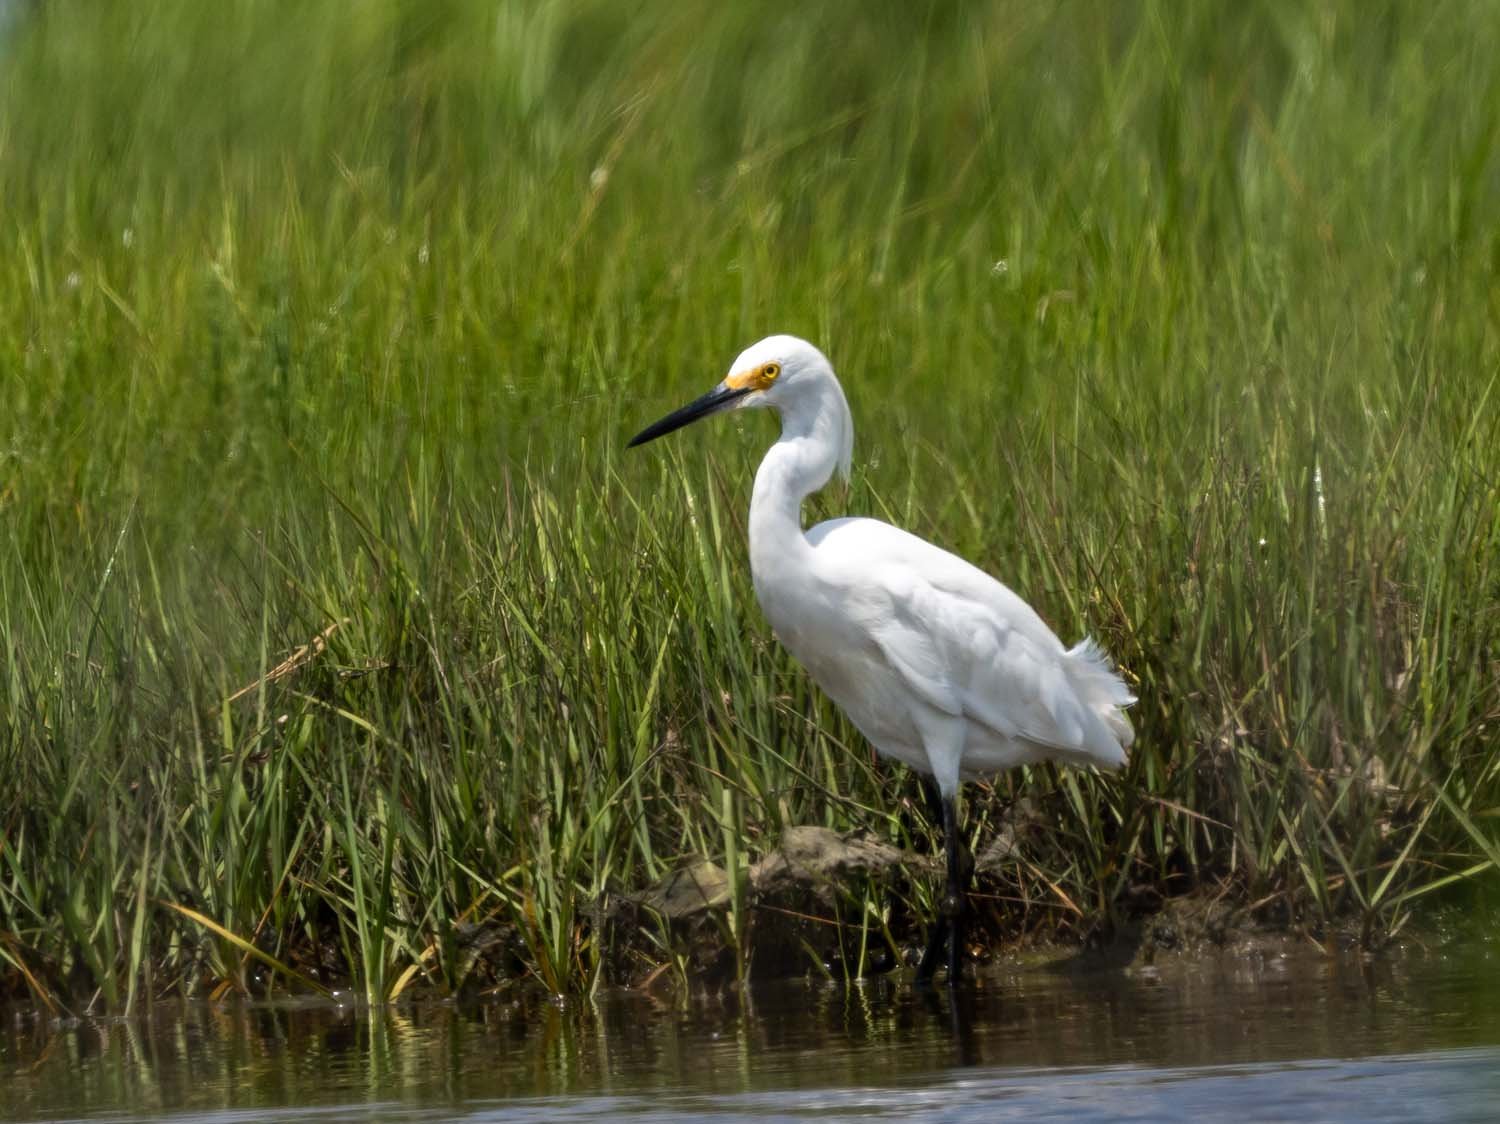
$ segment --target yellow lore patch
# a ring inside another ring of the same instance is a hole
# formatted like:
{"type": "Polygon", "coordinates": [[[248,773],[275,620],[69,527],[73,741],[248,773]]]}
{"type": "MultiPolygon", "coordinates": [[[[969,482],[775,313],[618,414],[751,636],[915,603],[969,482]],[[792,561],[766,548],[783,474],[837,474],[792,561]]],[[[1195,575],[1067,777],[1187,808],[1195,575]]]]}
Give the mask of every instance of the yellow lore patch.
{"type": "Polygon", "coordinates": [[[763,390],[769,387],[781,373],[781,366],[777,363],[772,362],[729,375],[724,381],[724,385],[733,390],[749,389],[754,390],[763,390]]]}

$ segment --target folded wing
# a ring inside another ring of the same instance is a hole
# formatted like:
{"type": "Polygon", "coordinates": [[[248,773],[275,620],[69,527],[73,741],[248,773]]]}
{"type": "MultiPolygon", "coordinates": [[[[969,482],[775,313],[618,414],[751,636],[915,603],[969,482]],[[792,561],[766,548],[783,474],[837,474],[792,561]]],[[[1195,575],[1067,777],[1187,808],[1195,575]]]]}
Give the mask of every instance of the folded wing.
{"type": "Polygon", "coordinates": [[[975,722],[1004,737],[1044,747],[1071,762],[1113,767],[1123,764],[1134,733],[1122,709],[1135,700],[1100,648],[1089,639],[1068,650],[1027,604],[1000,582],[955,556],[883,523],[870,528],[846,528],[845,551],[859,538],[870,538],[863,552],[864,626],[890,666],[919,698],[937,710],[975,722]]]}

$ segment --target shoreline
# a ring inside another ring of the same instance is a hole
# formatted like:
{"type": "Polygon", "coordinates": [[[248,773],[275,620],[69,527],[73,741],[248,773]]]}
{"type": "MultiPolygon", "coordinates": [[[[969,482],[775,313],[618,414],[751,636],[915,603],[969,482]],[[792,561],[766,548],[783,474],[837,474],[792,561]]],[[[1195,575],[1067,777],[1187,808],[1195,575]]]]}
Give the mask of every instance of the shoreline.
{"type": "MultiPolygon", "coordinates": [[[[290,976],[250,962],[243,987],[218,986],[148,999],[135,1010],[87,1010],[52,996],[52,1004],[22,996],[14,973],[0,1007],[24,1022],[43,1017],[53,1022],[126,1018],[162,1003],[217,1002],[370,1009],[409,1003],[496,1003],[537,994],[558,1002],[588,1001],[601,991],[691,997],[804,981],[869,983],[882,978],[907,987],[923,945],[924,918],[912,903],[914,886],[939,884],[940,859],[881,843],[864,833],[805,826],[787,830],[780,845],[749,867],[737,892],[723,868],[702,857],[688,857],[654,887],[597,903],[589,938],[604,948],[591,987],[556,993],[542,982],[520,929],[510,921],[467,926],[454,935],[472,956],[465,979],[484,982],[447,994],[419,982],[382,1001],[369,999],[357,979],[319,973],[307,953],[286,956],[290,976]],[[887,913],[880,927],[839,920],[852,905],[887,902],[887,913]]],[[[1147,975],[1194,962],[1356,958],[1368,961],[1487,939],[1482,919],[1494,909],[1436,911],[1397,937],[1365,941],[1353,919],[1330,926],[1268,922],[1222,890],[1198,889],[1070,939],[1053,927],[1014,928],[981,874],[968,963],[970,977],[1036,969],[1147,975]]],[[[331,961],[337,952],[333,937],[309,952],[331,961]]]]}

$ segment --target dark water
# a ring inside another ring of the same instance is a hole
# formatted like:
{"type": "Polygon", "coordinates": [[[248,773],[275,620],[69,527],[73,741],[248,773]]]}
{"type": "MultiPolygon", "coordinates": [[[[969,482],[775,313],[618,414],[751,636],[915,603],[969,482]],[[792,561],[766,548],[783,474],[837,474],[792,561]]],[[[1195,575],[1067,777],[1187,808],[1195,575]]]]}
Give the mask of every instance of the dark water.
{"type": "Polygon", "coordinates": [[[753,989],[748,996],[686,1002],[625,993],[559,1006],[543,998],[461,1007],[435,1004],[372,1012],[326,1007],[173,1005],[141,1018],[52,1026],[7,1012],[0,1030],[0,1116],[5,1119],[423,1121],[785,1120],[1356,1121],[1500,1121],[1500,950],[1488,945],[1460,953],[1412,954],[1373,963],[1347,958],[1224,958],[1141,973],[1039,968],[994,971],[968,992],[924,995],[893,979],[852,986],[815,984],[753,989]]]}

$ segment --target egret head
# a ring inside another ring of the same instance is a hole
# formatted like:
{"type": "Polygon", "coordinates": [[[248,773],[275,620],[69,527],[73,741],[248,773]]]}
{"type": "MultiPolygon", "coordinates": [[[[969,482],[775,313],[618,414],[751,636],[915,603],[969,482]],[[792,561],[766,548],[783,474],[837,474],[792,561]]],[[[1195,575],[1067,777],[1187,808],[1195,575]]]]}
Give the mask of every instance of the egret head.
{"type": "Polygon", "coordinates": [[[782,415],[784,427],[793,415],[811,422],[819,415],[831,413],[840,468],[847,475],[848,449],[852,442],[852,425],[848,423],[848,408],[828,360],[814,345],[792,335],[775,335],[760,340],[741,353],[720,383],[706,394],[654,423],[631,439],[630,448],[661,437],[703,417],[735,408],[772,407],[782,415]]]}

